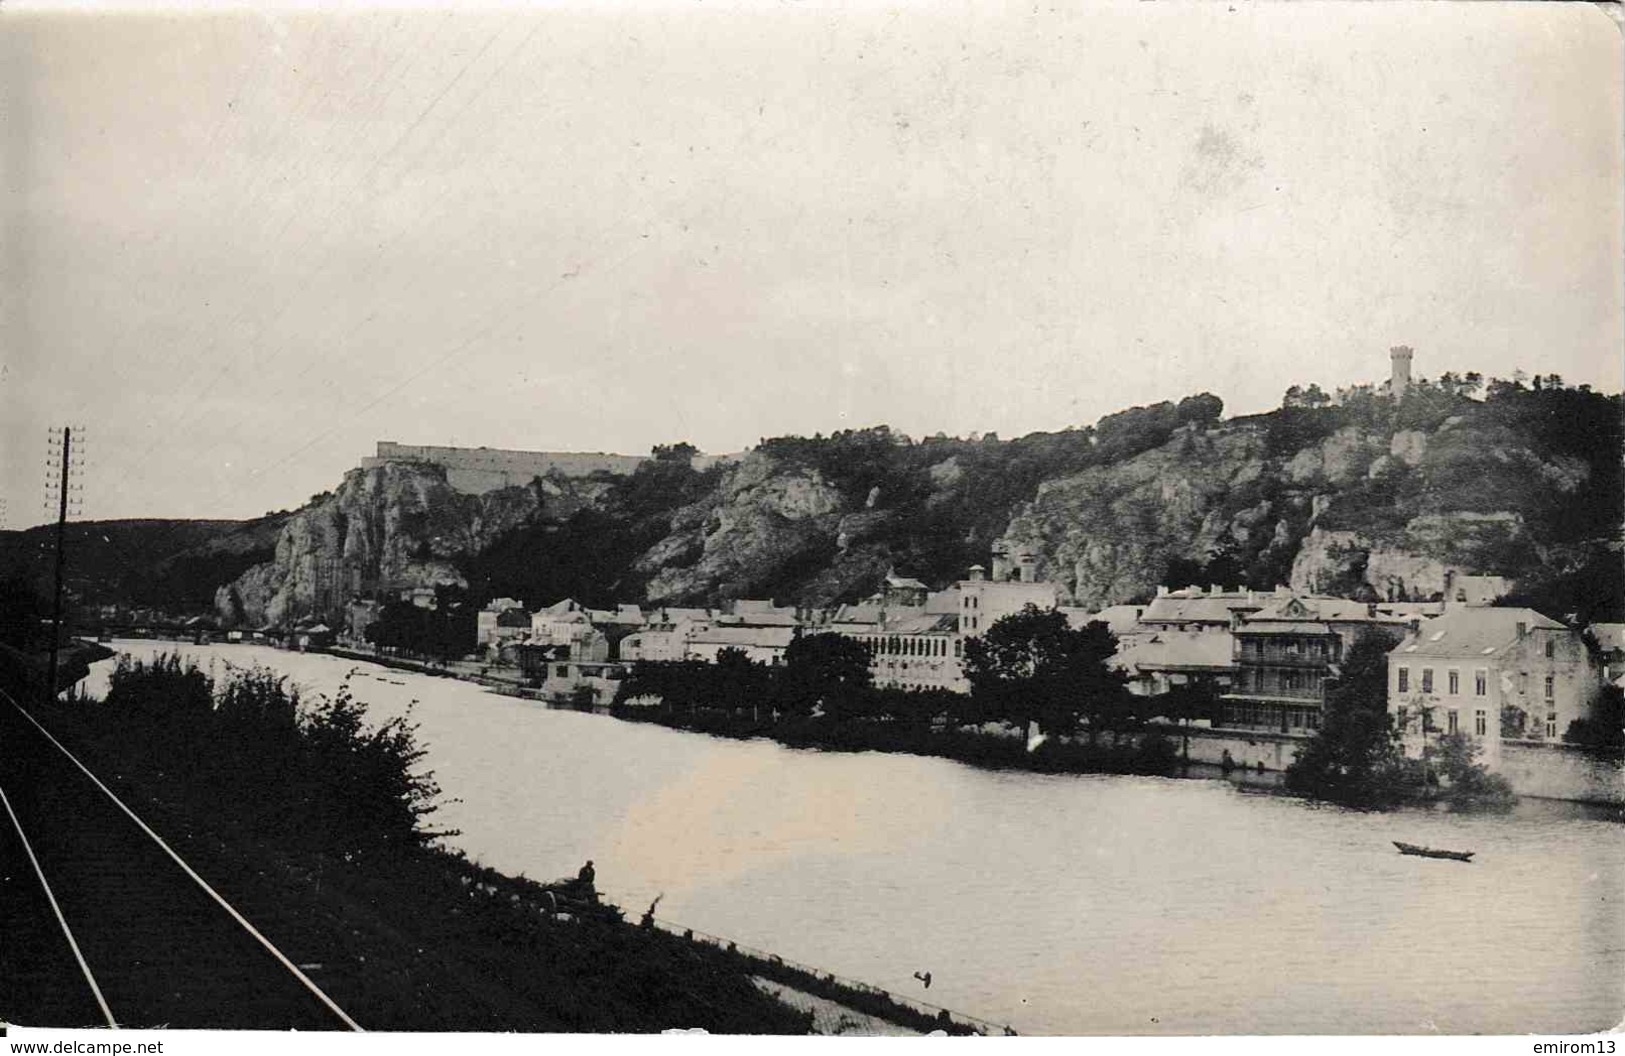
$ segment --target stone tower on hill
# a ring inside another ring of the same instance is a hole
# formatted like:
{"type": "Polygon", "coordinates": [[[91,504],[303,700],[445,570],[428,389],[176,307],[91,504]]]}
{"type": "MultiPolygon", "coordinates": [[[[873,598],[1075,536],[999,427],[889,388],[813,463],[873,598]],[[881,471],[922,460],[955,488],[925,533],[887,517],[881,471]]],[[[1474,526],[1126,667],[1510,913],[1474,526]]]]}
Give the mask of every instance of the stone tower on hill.
{"type": "Polygon", "coordinates": [[[1390,348],[1391,368],[1391,375],[1386,388],[1388,394],[1396,397],[1404,395],[1410,385],[1413,349],[1407,346],[1395,346],[1390,348]]]}

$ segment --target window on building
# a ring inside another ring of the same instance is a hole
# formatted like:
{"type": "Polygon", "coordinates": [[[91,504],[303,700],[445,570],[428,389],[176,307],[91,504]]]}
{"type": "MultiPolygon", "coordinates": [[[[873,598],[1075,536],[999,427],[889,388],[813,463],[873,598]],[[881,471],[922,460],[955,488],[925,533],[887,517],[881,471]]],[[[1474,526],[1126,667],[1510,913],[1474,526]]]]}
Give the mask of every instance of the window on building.
{"type": "Polygon", "coordinates": [[[1555,698],[1555,675],[1549,674],[1544,677],[1544,699],[1550,701],[1555,698]]]}
{"type": "Polygon", "coordinates": [[[1455,708],[1447,710],[1447,733],[1454,734],[1458,732],[1458,712],[1455,708]]]}
{"type": "Polygon", "coordinates": [[[1459,671],[1452,669],[1448,673],[1447,679],[1448,687],[1448,693],[1453,696],[1459,694],[1459,681],[1460,683],[1459,671]]]}
{"type": "Polygon", "coordinates": [[[1481,697],[1487,695],[1487,670],[1478,668],[1475,672],[1475,695],[1481,697]]]}
{"type": "Polygon", "coordinates": [[[1409,671],[1408,667],[1399,667],[1397,671],[1397,692],[1402,693],[1409,692],[1409,671]]]}
{"type": "Polygon", "coordinates": [[[1421,675],[1421,691],[1426,694],[1432,693],[1434,688],[1433,675],[1433,669],[1429,668],[1423,668],[1421,675]]]}
{"type": "Polygon", "coordinates": [[[563,678],[568,677],[568,665],[556,665],[555,670],[556,677],[563,678]]]}
{"type": "Polygon", "coordinates": [[[1486,735],[1487,731],[1487,712],[1483,709],[1476,709],[1474,717],[1474,734],[1481,737],[1486,735]]]}
{"type": "Polygon", "coordinates": [[[1555,641],[1552,637],[1547,637],[1544,642],[1544,654],[1546,658],[1553,658],[1555,655],[1555,641]]]}
{"type": "Polygon", "coordinates": [[[1546,723],[1546,736],[1548,739],[1557,737],[1557,721],[1555,711],[1548,713],[1546,723]]]}

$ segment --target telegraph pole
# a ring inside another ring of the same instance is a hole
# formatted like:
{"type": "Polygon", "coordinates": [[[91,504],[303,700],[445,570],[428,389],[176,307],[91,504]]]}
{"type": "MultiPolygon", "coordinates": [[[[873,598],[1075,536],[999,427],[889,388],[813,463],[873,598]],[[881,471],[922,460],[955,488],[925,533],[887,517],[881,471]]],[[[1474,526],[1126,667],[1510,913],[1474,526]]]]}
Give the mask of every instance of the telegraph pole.
{"type": "Polygon", "coordinates": [[[64,565],[65,527],[67,518],[69,495],[69,471],[71,455],[72,426],[64,426],[62,430],[60,477],[55,560],[52,629],[50,645],[49,673],[46,691],[47,703],[54,702],[57,690],[62,612],[64,565]]]}

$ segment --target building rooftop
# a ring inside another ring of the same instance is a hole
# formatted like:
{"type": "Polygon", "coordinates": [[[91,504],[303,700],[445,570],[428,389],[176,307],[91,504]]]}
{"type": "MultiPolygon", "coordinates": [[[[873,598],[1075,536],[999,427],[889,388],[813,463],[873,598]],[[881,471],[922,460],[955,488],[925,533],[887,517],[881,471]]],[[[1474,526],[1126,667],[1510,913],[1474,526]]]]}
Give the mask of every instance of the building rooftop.
{"type": "Polygon", "coordinates": [[[1625,623],[1597,623],[1589,626],[1589,630],[1602,650],[1606,652],[1620,652],[1625,651],[1625,623]]]}
{"type": "Polygon", "coordinates": [[[1258,610],[1271,602],[1273,595],[1244,591],[1229,592],[1217,591],[1205,593],[1197,587],[1185,590],[1160,593],[1144,610],[1139,619],[1141,623],[1186,623],[1190,622],[1229,623],[1234,612],[1258,610]]]}
{"type": "Polygon", "coordinates": [[[1289,596],[1272,602],[1246,618],[1244,629],[1251,630],[1255,624],[1271,621],[1294,621],[1301,620],[1347,622],[1351,621],[1390,624],[1406,624],[1412,618],[1402,614],[1384,611],[1380,603],[1368,603],[1339,598],[1312,596],[1289,596]]]}
{"type": "Polygon", "coordinates": [[[521,607],[517,608],[500,610],[497,614],[496,625],[503,628],[529,627],[531,622],[530,614],[521,607]]]}
{"type": "Polygon", "coordinates": [[[1081,629],[1093,622],[1104,622],[1112,633],[1120,637],[1141,629],[1138,623],[1147,606],[1123,605],[1113,605],[1097,611],[1065,606],[1060,609],[1066,617],[1070,626],[1076,629],[1081,629]]]}
{"type": "Polygon", "coordinates": [[[879,602],[865,601],[856,604],[842,605],[837,608],[831,619],[831,623],[860,624],[879,624],[886,607],[879,602]]]}
{"type": "Polygon", "coordinates": [[[653,623],[673,624],[687,620],[709,620],[712,616],[711,611],[705,608],[683,607],[661,607],[650,612],[646,622],[653,623]]]}
{"type": "Polygon", "coordinates": [[[790,627],[768,626],[713,626],[695,628],[687,637],[688,644],[710,644],[786,648],[795,636],[795,629],[790,627]]]}
{"type": "Polygon", "coordinates": [[[1114,666],[1131,671],[1200,669],[1219,670],[1233,668],[1232,641],[1228,635],[1190,631],[1159,631],[1124,642],[1113,660],[1114,666]]]}
{"type": "Polygon", "coordinates": [[[910,613],[889,619],[875,629],[878,634],[910,634],[943,633],[951,632],[957,629],[957,616],[949,614],[910,613]]]}
{"type": "Polygon", "coordinates": [[[1520,623],[1527,630],[1567,630],[1564,625],[1531,609],[1521,608],[1467,607],[1452,610],[1441,616],[1422,623],[1412,635],[1390,652],[1390,656],[1446,657],[1465,658],[1496,655],[1518,641],[1520,623]]]}

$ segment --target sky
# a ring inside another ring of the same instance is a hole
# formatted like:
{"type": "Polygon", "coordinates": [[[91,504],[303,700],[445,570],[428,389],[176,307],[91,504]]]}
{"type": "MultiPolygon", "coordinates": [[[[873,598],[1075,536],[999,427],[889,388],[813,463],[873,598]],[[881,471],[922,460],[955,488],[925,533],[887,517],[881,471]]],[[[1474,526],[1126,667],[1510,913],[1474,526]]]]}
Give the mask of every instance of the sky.
{"type": "Polygon", "coordinates": [[[9,528],[41,522],[47,427],[82,422],[88,430],[84,517],[245,517],[292,506],[335,484],[377,441],[636,453],[676,439],[731,453],[771,436],[887,424],[911,435],[1020,434],[1083,425],[1124,407],[1211,390],[1236,414],[1275,407],[1287,385],[1382,381],[1391,344],[1416,348],[1415,373],[1538,371],[1618,392],[1625,344],[1621,33],[1590,4],[1300,3],[1031,5],[653,1],[640,3],[469,8],[273,6],[216,11],[9,4],[0,12],[0,491],[9,528]]]}

